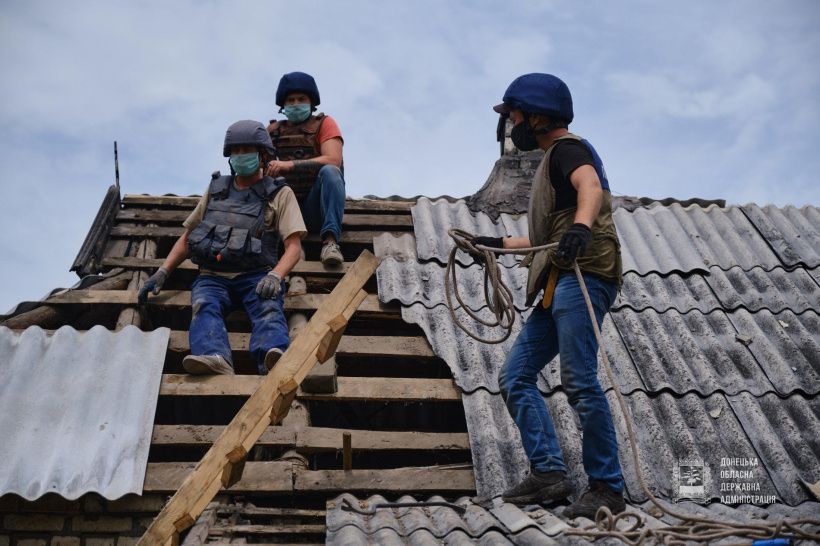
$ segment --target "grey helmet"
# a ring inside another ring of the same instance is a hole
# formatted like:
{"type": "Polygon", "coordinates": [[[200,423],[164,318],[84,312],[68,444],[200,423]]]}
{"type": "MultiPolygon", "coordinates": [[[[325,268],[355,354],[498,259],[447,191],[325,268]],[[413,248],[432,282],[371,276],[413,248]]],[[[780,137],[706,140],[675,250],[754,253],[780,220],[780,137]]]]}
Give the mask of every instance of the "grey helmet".
{"type": "Polygon", "coordinates": [[[231,146],[248,145],[263,149],[271,156],[275,155],[275,150],[270,136],[262,123],[252,120],[241,120],[232,124],[226,131],[223,149],[223,156],[229,158],[231,146]]]}

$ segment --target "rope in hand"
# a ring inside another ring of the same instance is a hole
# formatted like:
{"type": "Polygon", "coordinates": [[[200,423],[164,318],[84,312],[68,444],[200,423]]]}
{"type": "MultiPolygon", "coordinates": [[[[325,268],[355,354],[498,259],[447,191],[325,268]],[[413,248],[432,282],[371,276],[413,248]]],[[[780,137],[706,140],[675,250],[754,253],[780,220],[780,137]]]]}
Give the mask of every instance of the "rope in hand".
{"type": "MultiPolygon", "coordinates": [[[[647,528],[642,517],[635,513],[625,512],[614,516],[606,506],[599,508],[593,525],[580,529],[567,529],[562,534],[580,536],[593,540],[600,538],[616,538],[632,546],[655,543],[671,546],[684,545],[687,541],[708,542],[730,537],[738,537],[750,540],[772,539],[776,537],[820,541],[820,533],[812,533],[799,526],[820,526],[820,519],[799,519],[757,524],[732,522],[686,514],[663,505],[648,488],[641,467],[635,433],[625,400],[618,387],[607,356],[604,343],[584,279],[577,262],[573,262],[573,267],[586,304],[607,376],[617,398],[626,426],[636,473],[643,493],[662,512],[679,520],[681,524],[658,528],[647,528]],[[631,524],[621,530],[617,528],[617,522],[632,519],[631,524]]],[[[514,249],[497,249],[471,244],[474,235],[462,230],[452,229],[447,231],[456,244],[449,256],[446,272],[445,287],[448,306],[453,319],[459,327],[472,338],[485,343],[500,343],[507,339],[511,333],[515,315],[512,292],[502,279],[495,254],[528,254],[557,246],[556,244],[514,249]],[[495,323],[481,320],[466,306],[459,295],[455,270],[456,250],[467,252],[485,265],[484,290],[488,306],[496,318],[495,323]],[[470,317],[489,327],[499,326],[507,330],[501,339],[488,341],[474,334],[458,321],[450,297],[451,290],[455,293],[457,301],[470,317]]]]}

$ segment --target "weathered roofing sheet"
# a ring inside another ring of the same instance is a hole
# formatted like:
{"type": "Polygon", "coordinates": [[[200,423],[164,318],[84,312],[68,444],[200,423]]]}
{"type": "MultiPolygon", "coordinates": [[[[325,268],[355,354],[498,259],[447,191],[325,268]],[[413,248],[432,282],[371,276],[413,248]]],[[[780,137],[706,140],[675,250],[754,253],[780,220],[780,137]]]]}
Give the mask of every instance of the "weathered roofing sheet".
{"type": "MultiPolygon", "coordinates": [[[[726,270],[737,266],[746,271],[758,266],[768,270],[783,264],[764,238],[739,207],[722,208],[714,205],[705,208],[695,205],[685,207],[674,203],[668,206],[656,205],[638,208],[631,212],[625,209],[616,209],[613,214],[622,247],[623,271],[646,275],[653,272],[663,275],[696,271],[707,273],[711,265],[726,270]]],[[[496,224],[484,213],[472,214],[463,201],[449,202],[444,200],[432,201],[422,197],[411,210],[413,216],[418,258],[422,261],[434,260],[446,264],[452,244],[446,232],[451,228],[459,228],[478,235],[502,237],[527,234],[527,216],[502,214],[496,224]]],[[[508,254],[500,259],[508,268],[515,264],[516,258],[508,254]]],[[[457,255],[458,261],[466,266],[473,260],[462,253],[457,255]]]]}
{"type": "Polygon", "coordinates": [[[780,267],[767,271],[759,267],[744,271],[738,266],[725,271],[713,266],[703,279],[712,289],[723,309],[730,310],[742,308],[755,312],[765,309],[774,313],[789,310],[796,313],[801,313],[808,310],[820,310],[820,277],[812,276],[813,271],[799,268],[790,271],[780,267]]]}
{"type": "MultiPolygon", "coordinates": [[[[344,509],[348,504],[363,511],[372,510],[378,505],[389,501],[378,494],[365,499],[359,499],[348,493],[327,502],[327,544],[362,545],[448,544],[529,545],[590,544],[585,538],[562,534],[573,527],[555,515],[563,512],[563,505],[551,511],[535,506],[520,507],[495,499],[491,502],[476,503],[473,499],[465,497],[456,500],[453,504],[464,509],[463,515],[448,506],[377,508],[374,515],[364,515],[344,509]]],[[[820,509],[820,503],[807,502],[795,507],[774,506],[767,511],[747,504],[734,508],[715,503],[702,506],[686,500],[675,504],[663,503],[668,508],[705,517],[740,523],[753,523],[765,518],[767,522],[815,517],[820,509]]],[[[650,528],[659,528],[680,523],[648,502],[638,506],[628,506],[627,510],[637,516],[650,528]]],[[[436,496],[426,499],[403,496],[394,501],[399,503],[442,502],[443,498],[436,496]]],[[[577,523],[581,528],[593,524],[587,518],[577,518],[577,523]]],[[[595,544],[624,544],[610,539],[596,541],[595,544]]]]}
{"type": "Polygon", "coordinates": [[[88,492],[95,492],[111,500],[129,493],[141,493],[144,479],[158,393],[170,330],[166,328],[144,333],[132,325],[114,333],[98,325],[83,334],[65,325],[50,336],[38,327],[32,327],[19,334],[0,326],[0,457],[4,467],[0,474],[0,495],[13,492],[31,501],[47,493],[55,493],[68,499],[75,499],[88,492]]]}
{"type": "MultiPolygon", "coordinates": [[[[755,494],[776,496],[779,501],[793,506],[811,498],[794,477],[815,483],[820,476],[820,401],[793,394],[784,401],[773,394],[757,397],[747,394],[728,396],[718,393],[704,398],[694,394],[678,396],[667,393],[650,396],[640,390],[625,397],[635,427],[642,469],[651,491],[670,500],[676,493],[673,471],[681,461],[696,459],[710,465],[713,479],[706,485],[706,497],[715,500],[728,493],[720,491],[721,483],[747,482],[759,487],[755,494]],[[745,480],[720,479],[720,470],[748,470],[738,465],[721,465],[721,458],[758,458],[759,464],[753,468],[753,478],[745,480]]],[[[462,396],[474,460],[478,494],[483,497],[495,497],[524,477],[528,467],[517,429],[507,413],[501,396],[481,389],[462,396]]],[[[554,424],[571,479],[580,490],[587,484],[581,457],[581,436],[576,415],[562,390],[543,397],[554,424]]],[[[613,390],[606,393],[612,413],[618,438],[619,454],[629,497],[634,502],[647,500],[639,485],[627,437],[625,422],[613,390]]]]}
{"type": "Polygon", "coordinates": [[[743,211],[771,246],[784,264],[788,266],[802,265],[812,268],[820,266],[820,209],[809,205],[799,208],[790,205],[780,208],[770,205],[763,207],[753,204],[748,204],[741,207],[743,211]]]}

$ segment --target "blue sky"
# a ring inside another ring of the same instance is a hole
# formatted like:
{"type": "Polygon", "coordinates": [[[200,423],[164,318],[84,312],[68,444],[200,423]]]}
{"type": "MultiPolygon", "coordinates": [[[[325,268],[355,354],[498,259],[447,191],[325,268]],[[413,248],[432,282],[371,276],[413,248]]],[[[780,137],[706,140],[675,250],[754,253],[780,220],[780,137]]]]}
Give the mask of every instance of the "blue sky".
{"type": "Polygon", "coordinates": [[[5,259],[0,274],[0,312],[78,279],[68,271],[113,176],[113,140],[119,141],[122,192],[201,194],[212,170],[228,168],[220,153],[225,127],[240,118],[267,120],[277,115],[273,96],[281,73],[302,69],[315,75],[323,98],[320,109],[336,117],[344,133],[347,188],[350,195],[470,195],[483,184],[497,157],[495,105],[514,76],[533,71],[554,73],[566,81],[574,96],[576,118],[571,130],[588,138],[602,155],[614,192],[638,196],[723,198],[732,203],[819,204],[820,135],[820,3],[813,1],[688,1],[372,2],[174,1],[42,2],[5,0],[0,7],[0,189],[0,249],[5,259]]]}

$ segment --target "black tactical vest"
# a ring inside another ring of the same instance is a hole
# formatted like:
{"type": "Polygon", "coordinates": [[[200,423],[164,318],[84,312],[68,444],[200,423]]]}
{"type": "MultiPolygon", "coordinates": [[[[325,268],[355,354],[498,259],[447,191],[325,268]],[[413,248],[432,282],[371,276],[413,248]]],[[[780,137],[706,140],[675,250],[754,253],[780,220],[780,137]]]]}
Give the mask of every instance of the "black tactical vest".
{"type": "Polygon", "coordinates": [[[193,262],[208,269],[229,272],[242,272],[274,267],[278,260],[279,232],[266,230],[265,213],[268,203],[285,184],[282,179],[276,180],[266,176],[249,188],[240,190],[235,187],[232,176],[221,176],[212,180],[209,189],[209,198],[202,222],[188,236],[188,248],[193,262]]]}

